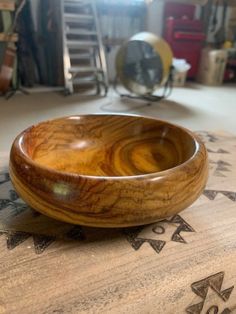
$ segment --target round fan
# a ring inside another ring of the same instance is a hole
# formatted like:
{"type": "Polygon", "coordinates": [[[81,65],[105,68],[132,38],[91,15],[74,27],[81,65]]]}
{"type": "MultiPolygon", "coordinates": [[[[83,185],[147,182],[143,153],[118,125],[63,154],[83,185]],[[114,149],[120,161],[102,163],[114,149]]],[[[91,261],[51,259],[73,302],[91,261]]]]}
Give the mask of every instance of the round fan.
{"type": "Polygon", "coordinates": [[[168,80],[172,63],[172,59],[173,55],[171,49],[165,40],[162,39],[151,33],[143,32],[135,35],[122,45],[117,54],[116,59],[116,68],[117,76],[126,89],[138,95],[150,95],[159,87],[164,85],[168,80]]]}

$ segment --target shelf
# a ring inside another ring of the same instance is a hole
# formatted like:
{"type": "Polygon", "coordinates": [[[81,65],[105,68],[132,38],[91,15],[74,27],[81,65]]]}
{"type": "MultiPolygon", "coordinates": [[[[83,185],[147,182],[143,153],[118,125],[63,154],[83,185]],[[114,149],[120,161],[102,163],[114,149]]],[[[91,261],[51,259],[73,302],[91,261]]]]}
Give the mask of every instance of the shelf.
{"type": "Polygon", "coordinates": [[[9,1],[10,0],[6,1],[0,1],[0,10],[13,11],[15,10],[15,2],[13,1],[9,1]]]}
{"type": "Polygon", "coordinates": [[[0,42],[17,42],[18,40],[18,34],[14,33],[14,34],[9,35],[5,33],[0,33],[0,42]]]}
{"type": "MultiPolygon", "coordinates": [[[[228,6],[231,7],[235,7],[236,5],[236,0],[228,0],[227,3],[228,6]]],[[[213,3],[214,5],[217,1],[218,4],[222,6],[224,3],[224,1],[222,0],[214,0],[213,3]]]]}

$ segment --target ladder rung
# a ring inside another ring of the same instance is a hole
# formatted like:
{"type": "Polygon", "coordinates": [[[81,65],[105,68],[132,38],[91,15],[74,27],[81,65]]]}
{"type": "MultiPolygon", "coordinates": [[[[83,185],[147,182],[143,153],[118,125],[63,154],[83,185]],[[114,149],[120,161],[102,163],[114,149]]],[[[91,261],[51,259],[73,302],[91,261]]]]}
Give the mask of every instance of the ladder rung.
{"type": "Polygon", "coordinates": [[[94,31],[83,29],[78,29],[72,28],[68,28],[66,31],[67,34],[83,35],[97,35],[97,32],[93,30],[94,31]]]}
{"type": "Polygon", "coordinates": [[[88,41],[84,40],[67,40],[67,44],[69,48],[74,48],[78,47],[79,48],[83,47],[98,46],[98,42],[97,41],[93,41],[89,40],[88,41]]]}
{"type": "Polygon", "coordinates": [[[71,67],[69,70],[70,73],[74,73],[85,72],[96,72],[101,71],[101,69],[94,67],[82,67],[76,66],[78,67],[71,67]]]}
{"type": "Polygon", "coordinates": [[[94,77],[88,77],[84,78],[74,78],[73,80],[73,84],[78,85],[94,84],[98,83],[97,82],[96,78],[94,77]]]}
{"type": "Polygon", "coordinates": [[[90,0],[64,0],[64,3],[67,4],[80,4],[87,5],[85,4],[90,4],[93,2],[90,0]]]}
{"type": "Polygon", "coordinates": [[[77,60],[81,59],[79,60],[84,59],[82,60],[87,59],[93,58],[92,57],[92,55],[88,53],[70,53],[70,59],[79,59],[77,60]]]}
{"type": "Polygon", "coordinates": [[[91,5],[91,1],[77,1],[67,0],[69,1],[64,1],[64,7],[83,7],[89,5],[91,5]]]}
{"type": "Polygon", "coordinates": [[[71,22],[75,21],[78,22],[82,20],[92,20],[94,19],[93,15],[89,14],[79,14],[69,13],[65,13],[64,16],[66,22],[71,22]]]}

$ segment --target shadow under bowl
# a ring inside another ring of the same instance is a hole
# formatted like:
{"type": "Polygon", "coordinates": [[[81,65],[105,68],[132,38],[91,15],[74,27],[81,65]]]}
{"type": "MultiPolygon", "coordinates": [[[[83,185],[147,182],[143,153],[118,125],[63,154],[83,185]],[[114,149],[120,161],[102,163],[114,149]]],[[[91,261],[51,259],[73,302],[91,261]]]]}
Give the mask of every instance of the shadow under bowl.
{"type": "Polygon", "coordinates": [[[191,132],[181,127],[160,120],[139,116],[123,115],[95,114],[91,115],[70,116],[40,123],[25,130],[16,138],[12,146],[10,157],[10,176],[16,190],[25,202],[33,208],[46,215],[69,223],[101,227],[124,227],[151,223],[176,214],[194,202],[201,193],[206,183],[208,172],[208,165],[206,149],[201,141],[191,132]]]}

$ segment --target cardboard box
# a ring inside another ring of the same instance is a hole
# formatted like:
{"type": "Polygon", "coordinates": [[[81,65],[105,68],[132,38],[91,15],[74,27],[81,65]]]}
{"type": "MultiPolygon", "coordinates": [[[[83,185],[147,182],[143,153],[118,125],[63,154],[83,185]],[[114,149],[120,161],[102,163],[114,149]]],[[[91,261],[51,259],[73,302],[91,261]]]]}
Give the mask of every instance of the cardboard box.
{"type": "Polygon", "coordinates": [[[223,82],[224,74],[228,55],[226,50],[214,50],[207,48],[206,48],[202,50],[197,79],[198,82],[207,85],[221,85],[223,82]]]}

